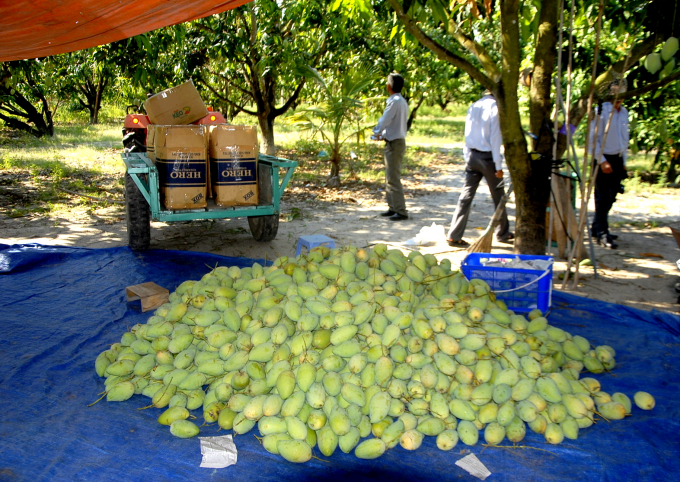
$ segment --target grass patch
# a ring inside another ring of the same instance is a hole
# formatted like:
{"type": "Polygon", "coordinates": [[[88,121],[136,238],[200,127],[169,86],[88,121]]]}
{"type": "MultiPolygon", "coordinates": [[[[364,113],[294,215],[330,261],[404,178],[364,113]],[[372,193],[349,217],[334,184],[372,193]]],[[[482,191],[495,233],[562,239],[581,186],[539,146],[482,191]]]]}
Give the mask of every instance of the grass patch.
{"type": "Polygon", "coordinates": [[[638,195],[659,194],[665,192],[668,188],[665,187],[664,176],[658,176],[657,182],[653,184],[644,181],[641,175],[641,171],[634,170],[632,172],[633,176],[628,178],[623,181],[623,185],[626,192],[638,195]]]}
{"type": "MultiPolygon", "coordinates": [[[[120,155],[122,148],[120,122],[93,126],[74,124],[57,126],[55,136],[38,138],[12,130],[0,130],[0,211],[11,217],[36,215],[43,216],[67,215],[72,210],[83,211],[84,198],[63,192],[60,188],[97,197],[124,200],[123,180],[124,168],[120,155]]],[[[108,208],[108,203],[89,200],[95,214],[98,208],[108,208]]]]}

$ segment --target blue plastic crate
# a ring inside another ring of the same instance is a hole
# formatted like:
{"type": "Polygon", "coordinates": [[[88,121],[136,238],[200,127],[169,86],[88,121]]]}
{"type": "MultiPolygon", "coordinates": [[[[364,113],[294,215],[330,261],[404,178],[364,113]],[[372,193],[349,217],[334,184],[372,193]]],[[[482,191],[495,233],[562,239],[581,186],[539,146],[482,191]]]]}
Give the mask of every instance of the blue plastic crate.
{"type": "Polygon", "coordinates": [[[505,302],[508,308],[517,313],[525,313],[537,308],[544,313],[548,311],[551,305],[553,271],[551,265],[546,272],[542,270],[521,269],[501,267],[491,267],[483,266],[481,261],[483,258],[508,259],[518,258],[522,260],[545,260],[554,261],[554,257],[546,256],[478,253],[471,253],[462,261],[461,270],[468,280],[476,278],[486,281],[499,299],[505,302]]]}

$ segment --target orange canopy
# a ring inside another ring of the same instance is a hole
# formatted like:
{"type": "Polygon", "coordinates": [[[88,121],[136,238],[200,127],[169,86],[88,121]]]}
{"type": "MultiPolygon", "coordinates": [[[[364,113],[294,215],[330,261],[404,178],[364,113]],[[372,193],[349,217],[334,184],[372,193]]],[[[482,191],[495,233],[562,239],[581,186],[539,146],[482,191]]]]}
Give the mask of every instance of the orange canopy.
{"type": "Polygon", "coordinates": [[[163,27],[188,21],[229,10],[246,3],[251,0],[0,0],[0,61],[29,59],[84,49],[117,41],[163,27]]]}

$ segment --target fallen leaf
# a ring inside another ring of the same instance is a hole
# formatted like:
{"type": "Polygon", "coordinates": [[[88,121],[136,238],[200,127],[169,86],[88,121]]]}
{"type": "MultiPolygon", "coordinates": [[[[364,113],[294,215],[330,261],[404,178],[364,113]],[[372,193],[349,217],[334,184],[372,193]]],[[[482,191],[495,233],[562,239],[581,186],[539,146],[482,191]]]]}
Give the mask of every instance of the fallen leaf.
{"type": "Polygon", "coordinates": [[[659,258],[661,259],[665,258],[660,254],[654,253],[639,253],[640,256],[649,257],[659,258]]]}

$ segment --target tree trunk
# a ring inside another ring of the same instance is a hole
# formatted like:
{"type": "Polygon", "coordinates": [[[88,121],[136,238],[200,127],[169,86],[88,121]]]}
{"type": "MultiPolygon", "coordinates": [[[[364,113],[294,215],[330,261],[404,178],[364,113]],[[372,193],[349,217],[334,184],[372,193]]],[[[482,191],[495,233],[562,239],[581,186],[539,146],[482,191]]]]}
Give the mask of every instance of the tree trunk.
{"type": "Polygon", "coordinates": [[[534,58],[534,64],[530,88],[530,124],[531,132],[539,138],[534,143],[533,150],[550,157],[553,149],[552,120],[550,116],[552,104],[551,100],[552,82],[556,57],[557,35],[557,24],[559,16],[558,8],[559,0],[547,0],[542,3],[539,20],[539,25],[534,58]]]}
{"type": "Polygon", "coordinates": [[[274,156],[276,155],[276,149],[274,139],[274,120],[275,118],[265,114],[258,114],[258,120],[261,132],[262,132],[261,147],[261,152],[267,155],[274,156]]]}
{"type": "Polygon", "coordinates": [[[497,96],[501,130],[505,148],[506,161],[512,177],[516,202],[516,233],[514,251],[523,254],[545,254],[545,212],[550,187],[549,182],[550,163],[532,161],[528,155],[527,144],[521,126],[517,89],[519,77],[520,54],[519,37],[518,0],[501,1],[501,17],[503,68],[497,96]]]}
{"type": "Polygon", "coordinates": [[[421,96],[415,107],[412,108],[407,122],[407,131],[409,131],[416,117],[417,112],[418,110],[421,106],[424,101],[425,97],[425,95],[421,95],[421,96]]]}
{"type": "Polygon", "coordinates": [[[101,105],[104,92],[108,82],[101,74],[96,84],[96,85],[88,79],[85,84],[81,89],[85,98],[85,102],[80,101],[81,105],[89,111],[89,124],[93,125],[98,123],[98,116],[101,109],[101,105]]]}
{"type": "Polygon", "coordinates": [[[336,177],[339,177],[340,167],[340,161],[339,156],[334,155],[330,160],[331,164],[331,169],[329,177],[329,179],[336,177]]]}

